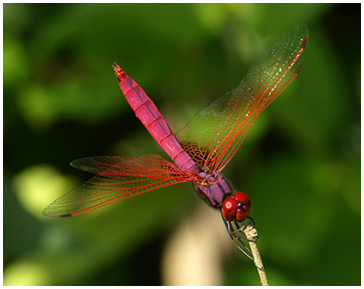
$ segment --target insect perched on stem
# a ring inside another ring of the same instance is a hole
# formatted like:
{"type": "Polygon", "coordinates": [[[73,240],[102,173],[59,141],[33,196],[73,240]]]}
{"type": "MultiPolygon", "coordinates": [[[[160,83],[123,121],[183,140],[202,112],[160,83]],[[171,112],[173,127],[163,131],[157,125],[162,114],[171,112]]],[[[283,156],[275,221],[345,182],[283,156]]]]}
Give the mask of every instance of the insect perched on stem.
{"type": "Polygon", "coordinates": [[[183,128],[174,134],[152,100],[146,94],[142,88],[116,64],[112,65],[121,89],[136,115],[173,162],[168,161],[157,155],[152,154],[139,157],[102,156],[77,159],[70,164],[76,168],[96,175],[77,188],[69,192],[52,203],[44,209],[43,215],[53,217],[68,217],[82,214],[128,198],[160,188],[188,181],[192,182],[197,193],[208,205],[221,211],[222,217],[228,232],[235,245],[244,252],[247,250],[239,233],[244,229],[250,213],[251,201],[245,193],[232,191],[230,185],[222,175],[222,171],[238,150],[260,113],[266,108],[284,91],[300,72],[302,66],[297,62],[304,50],[308,37],[308,28],[304,25],[299,25],[285,35],[268,49],[255,65],[251,67],[237,88],[225,94],[201,111],[183,128]]]}

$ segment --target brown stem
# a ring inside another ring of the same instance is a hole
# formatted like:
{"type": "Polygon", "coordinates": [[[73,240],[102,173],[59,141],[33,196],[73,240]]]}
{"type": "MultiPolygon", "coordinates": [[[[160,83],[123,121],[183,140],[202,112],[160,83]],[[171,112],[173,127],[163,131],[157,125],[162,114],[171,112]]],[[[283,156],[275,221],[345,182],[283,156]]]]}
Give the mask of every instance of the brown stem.
{"type": "Polygon", "coordinates": [[[263,286],[269,286],[268,282],[264,268],[262,261],[257,245],[256,241],[257,239],[257,230],[253,227],[249,225],[247,225],[245,229],[243,231],[246,236],[248,240],[255,240],[253,241],[249,241],[249,243],[252,253],[256,267],[257,268],[260,279],[263,286]]]}

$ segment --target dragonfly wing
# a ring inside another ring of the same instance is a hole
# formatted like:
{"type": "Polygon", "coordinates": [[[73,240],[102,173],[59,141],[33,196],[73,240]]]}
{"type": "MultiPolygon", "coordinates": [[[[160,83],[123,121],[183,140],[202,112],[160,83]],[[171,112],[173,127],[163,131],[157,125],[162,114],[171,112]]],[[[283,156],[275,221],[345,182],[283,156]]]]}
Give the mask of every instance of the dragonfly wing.
{"type": "Polygon", "coordinates": [[[302,68],[297,62],[303,51],[308,38],[308,30],[306,25],[299,25],[270,47],[255,65],[251,67],[237,88],[219,98],[209,106],[198,113],[184,128],[177,132],[177,137],[184,148],[196,162],[202,170],[208,168],[210,172],[220,171],[225,167],[239,148],[260,113],[292,82],[302,68]]]}
{"type": "Polygon", "coordinates": [[[149,155],[135,158],[119,157],[116,156],[112,157],[104,156],[79,159],[72,162],[71,165],[82,170],[96,174],[97,175],[87,181],[82,185],[59,198],[44,209],[43,215],[53,217],[65,217],[77,215],[141,194],[160,188],[187,181],[194,180],[194,176],[183,172],[173,164],[156,155],[149,155]]]}

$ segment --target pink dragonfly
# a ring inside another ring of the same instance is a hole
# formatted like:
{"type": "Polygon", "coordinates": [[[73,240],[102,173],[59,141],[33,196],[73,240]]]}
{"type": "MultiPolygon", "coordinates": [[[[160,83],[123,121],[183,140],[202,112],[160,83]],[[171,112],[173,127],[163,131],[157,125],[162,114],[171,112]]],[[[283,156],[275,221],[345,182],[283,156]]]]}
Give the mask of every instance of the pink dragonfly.
{"type": "Polygon", "coordinates": [[[70,164],[76,168],[96,175],[77,188],[62,196],[44,209],[43,215],[53,217],[68,217],[82,214],[134,196],[167,186],[190,181],[197,193],[208,205],[221,211],[222,217],[231,238],[238,247],[243,250],[233,239],[238,238],[234,233],[249,216],[251,203],[249,197],[241,192],[233,192],[229,184],[221,173],[240,147],[259,114],[280,94],[284,91],[300,72],[301,66],[297,61],[302,54],[308,38],[308,30],[306,25],[299,25],[274,44],[249,71],[236,89],[225,94],[200,112],[183,128],[175,134],[171,130],[156,106],[139,85],[116,64],[113,65],[121,89],[136,115],[165,152],[172,159],[173,163],[153,154],[139,157],[102,156],[77,159],[70,164]]]}

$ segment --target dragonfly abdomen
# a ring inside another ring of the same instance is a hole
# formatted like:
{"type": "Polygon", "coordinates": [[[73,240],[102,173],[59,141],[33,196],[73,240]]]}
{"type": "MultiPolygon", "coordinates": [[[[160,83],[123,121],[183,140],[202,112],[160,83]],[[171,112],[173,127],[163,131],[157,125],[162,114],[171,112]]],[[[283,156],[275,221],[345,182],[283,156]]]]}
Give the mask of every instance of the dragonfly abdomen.
{"type": "Polygon", "coordinates": [[[119,85],[132,109],[133,109],[136,115],[147,129],[152,136],[162,148],[171,158],[182,171],[193,171],[198,173],[200,171],[196,163],[182,147],[167,123],[152,100],[151,100],[140,86],[118,66],[115,63],[113,66],[119,81],[119,85]]]}

